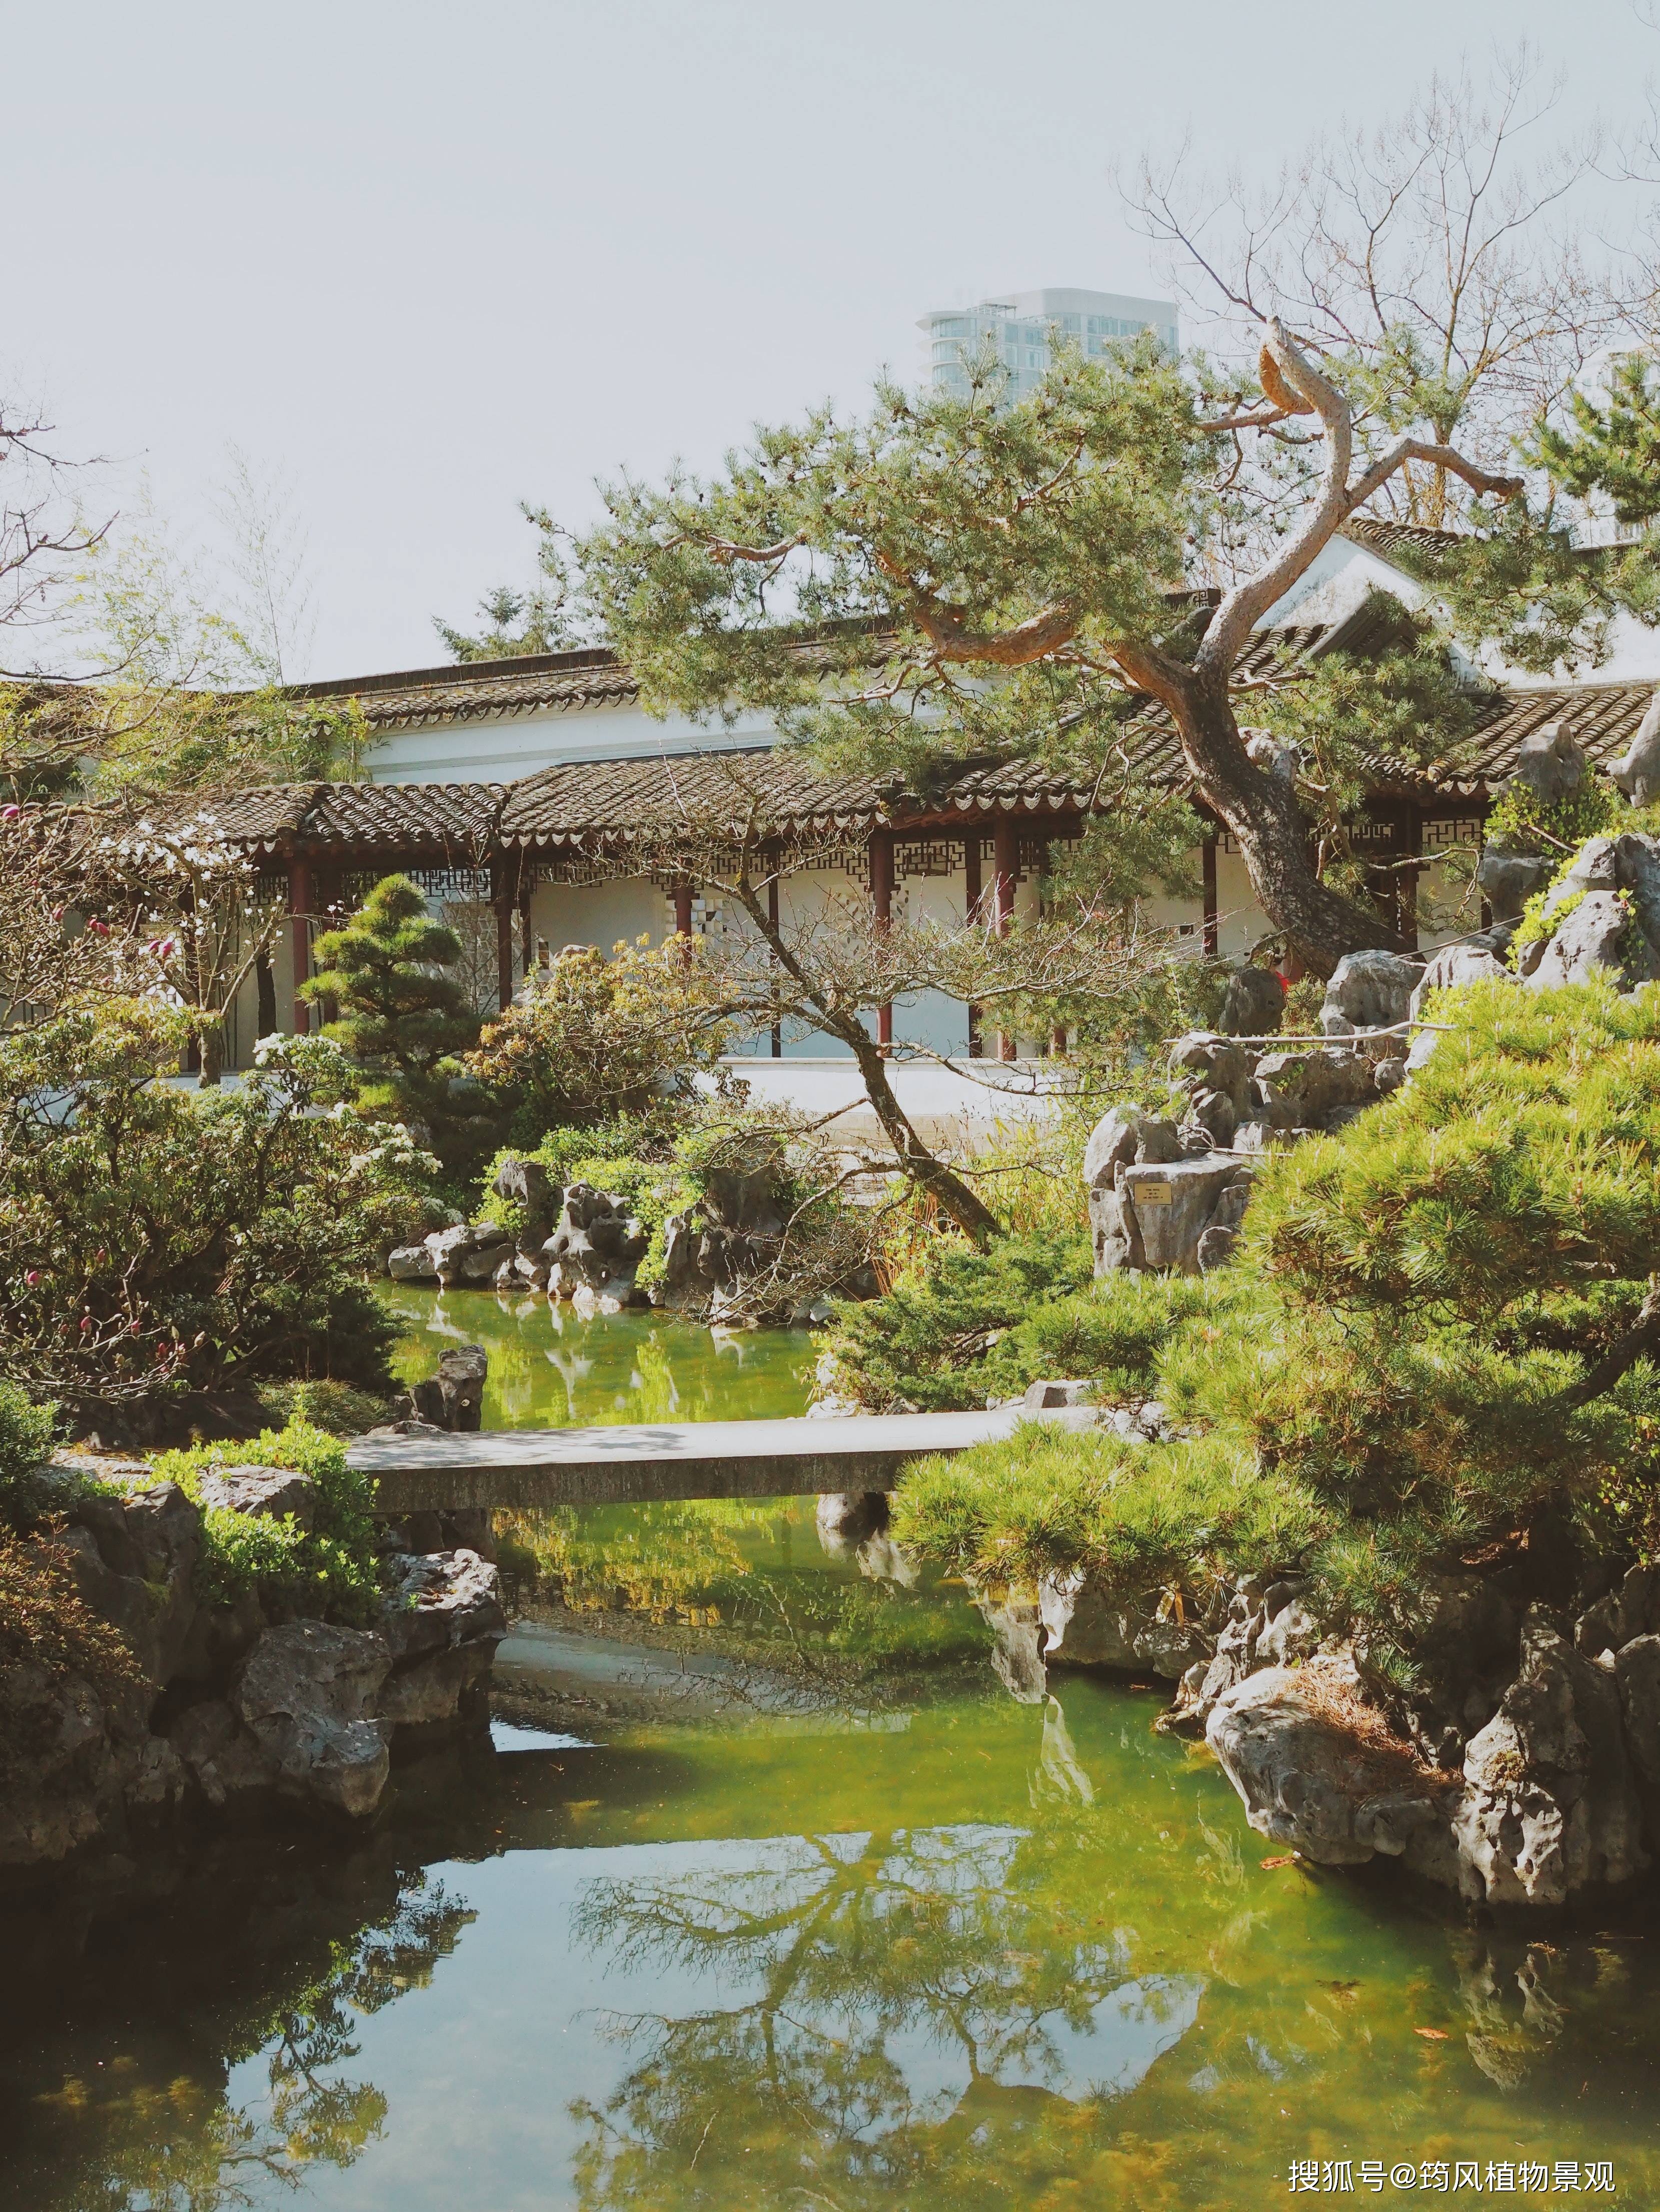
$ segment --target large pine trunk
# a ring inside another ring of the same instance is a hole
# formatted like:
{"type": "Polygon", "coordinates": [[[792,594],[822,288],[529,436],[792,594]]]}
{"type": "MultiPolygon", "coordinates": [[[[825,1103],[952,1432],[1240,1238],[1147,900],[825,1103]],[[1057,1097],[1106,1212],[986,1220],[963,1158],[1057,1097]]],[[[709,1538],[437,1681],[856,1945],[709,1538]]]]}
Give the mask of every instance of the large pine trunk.
{"type": "Polygon", "coordinates": [[[1346,953],[1371,949],[1402,950],[1402,940],[1377,911],[1347,899],[1320,881],[1313,863],[1309,825],[1290,781],[1259,769],[1247,752],[1224,684],[1194,678],[1168,699],[1200,797],[1214,811],[1239,844],[1258,903],[1308,969],[1327,978],[1346,953]]]}

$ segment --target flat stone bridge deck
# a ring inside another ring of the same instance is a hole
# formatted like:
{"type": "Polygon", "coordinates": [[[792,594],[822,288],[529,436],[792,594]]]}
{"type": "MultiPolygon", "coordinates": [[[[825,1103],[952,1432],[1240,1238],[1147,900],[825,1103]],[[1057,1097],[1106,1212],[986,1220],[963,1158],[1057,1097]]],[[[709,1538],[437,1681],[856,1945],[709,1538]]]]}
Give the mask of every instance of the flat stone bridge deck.
{"type": "Polygon", "coordinates": [[[904,1465],[926,1455],[958,1453],[976,1443],[1008,1437],[1020,1420],[1037,1419],[1079,1430],[1096,1425],[1091,1408],[1010,1406],[993,1412],[657,1424],[360,1438],[349,1448],[350,1464],[376,1479],[378,1510],[393,1516],[419,1510],[598,1504],[889,1491],[904,1465]]]}

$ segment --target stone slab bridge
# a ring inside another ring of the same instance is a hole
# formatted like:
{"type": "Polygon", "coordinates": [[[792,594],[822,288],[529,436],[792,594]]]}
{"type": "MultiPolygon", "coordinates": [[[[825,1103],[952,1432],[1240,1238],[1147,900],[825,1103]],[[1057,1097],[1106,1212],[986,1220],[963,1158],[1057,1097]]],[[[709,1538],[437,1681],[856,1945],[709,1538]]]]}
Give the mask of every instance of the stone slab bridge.
{"type": "Polygon", "coordinates": [[[393,1516],[417,1511],[569,1506],[890,1491],[904,1466],[925,1455],[954,1455],[978,1443],[1009,1437],[1019,1421],[1037,1419],[1079,1430],[1097,1425],[1089,1407],[1034,1408],[1014,1404],[992,1412],[617,1425],[360,1438],[349,1447],[349,1464],[375,1480],[378,1510],[393,1516]]]}

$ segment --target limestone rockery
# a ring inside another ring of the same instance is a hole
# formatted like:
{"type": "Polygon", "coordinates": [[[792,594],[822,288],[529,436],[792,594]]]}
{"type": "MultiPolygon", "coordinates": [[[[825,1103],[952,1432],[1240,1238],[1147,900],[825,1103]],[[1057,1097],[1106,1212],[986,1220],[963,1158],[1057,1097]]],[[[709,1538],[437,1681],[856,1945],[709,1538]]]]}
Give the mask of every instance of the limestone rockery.
{"type": "MultiPolygon", "coordinates": [[[[154,1483],[142,1462],[115,1468],[104,1462],[95,1470],[107,1490],[92,1494],[71,1468],[47,1474],[57,1526],[48,1540],[66,1550],[81,1598],[126,1638],[142,1670],[142,1685],[107,1692],[82,1677],[21,1669],[11,1684],[14,1748],[0,1802],[0,1874],[62,1859],[77,1848],[186,1811],[210,1816],[284,1800],[332,1816],[360,1819],[374,1811],[388,1783],[393,1743],[400,1737],[482,1724],[494,1651],[507,1626],[484,1515],[415,1532],[388,1524],[383,1533],[382,1595],[374,1625],[359,1629],[307,1618],[269,1619],[252,1595],[232,1606],[204,1603],[196,1589],[202,1513],[176,1483],[154,1483]],[[412,1533],[437,1540],[429,1552],[408,1548],[412,1533]]],[[[309,1477],[267,1468],[228,1466],[203,1483],[204,1503],[231,1512],[290,1515],[307,1526],[316,1505],[309,1477]]]]}

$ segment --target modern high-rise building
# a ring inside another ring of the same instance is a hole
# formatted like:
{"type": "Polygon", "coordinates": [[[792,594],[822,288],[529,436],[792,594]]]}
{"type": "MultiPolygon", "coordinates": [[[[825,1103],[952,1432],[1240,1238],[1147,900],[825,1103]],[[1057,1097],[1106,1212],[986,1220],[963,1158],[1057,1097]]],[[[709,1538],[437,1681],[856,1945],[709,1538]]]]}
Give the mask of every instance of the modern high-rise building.
{"type": "Polygon", "coordinates": [[[1173,355],[1179,349],[1179,315],[1175,303],[1069,288],[1047,288],[985,301],[969,307],[932,312],[918,320],[928,343],[930,380],[938,387],[966,396],[968,384],[963,363],[990,339],[1010,380],[1008,398],[1018,400],[1034,387],[1050,363],[1051,331],[1057,326],[1064,340],[1075,341],[1085,356],[1103,354],[1109,343],[1150,328],[1173,355]]]}

